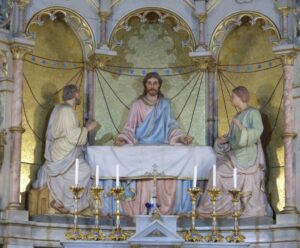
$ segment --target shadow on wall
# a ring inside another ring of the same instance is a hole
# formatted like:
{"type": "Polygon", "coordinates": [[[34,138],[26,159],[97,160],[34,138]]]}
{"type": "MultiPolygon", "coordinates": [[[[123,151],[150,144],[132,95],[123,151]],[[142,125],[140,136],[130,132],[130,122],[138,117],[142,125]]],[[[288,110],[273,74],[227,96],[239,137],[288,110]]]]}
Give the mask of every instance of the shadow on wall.
{"type": "Polygon", "coordinates": [[[260,107],[260,110],[264,127],[264,130],[261,136],[261,140],[266,160],[267,169],[266,178],[267,194],[270,202],[274,210],[278,213],[277,205],[279,201],[280,197],[279,186],[276,181],[280,176],[280,163],[277,152],[283,145],[281,141],[280,134],[282,125],[280,122],[281,118],[277,118],[278,111],[279,109],[279,102],[275,101],[278,103],[278,106],[274,106],[272,103],[272,98],[269,102],[270,94],[270,89],[274,89],[274,85],[269,84],[265,84],[258,88],[256,93],[257,101],[260,107]]]}

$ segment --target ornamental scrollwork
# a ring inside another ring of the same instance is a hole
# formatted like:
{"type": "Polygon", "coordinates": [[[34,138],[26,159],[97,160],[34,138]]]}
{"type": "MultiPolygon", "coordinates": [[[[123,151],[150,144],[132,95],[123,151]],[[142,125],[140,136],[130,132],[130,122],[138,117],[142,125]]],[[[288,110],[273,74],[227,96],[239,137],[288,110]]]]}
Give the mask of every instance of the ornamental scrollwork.
{"type": "Polygon", "coordinates": [[[280,40],[280,35],[278,30],[274,24],[265,16],[255,12],[240,12],[229,17],[223,20],[216,28],[212,36],[210,43],[210,49],[212,52],[214,57],[218,57],[221,48],[227,35],[237,27],[242,25],[245,18],[249,24],[254,25],[259,22],[262,21],[262,26],[261,26],[264,31],[271,31],[270,42],[274,44],[278,44],[280,40]]]}
{"type": "Polygon", "coordinates": [[[157,15],[156,22],[162,24],[166,21],[166,19],[170,18],[174,24],[172,28],[174,32],[178,33],[179,31],[183,31],[188,34],[188,39],[181,41],[182,47],[186,47],[193,51],[195,46],[195,43],[192,32],[188,26],[187,26],[183,20],[173,14],[161,9],[153,9],[149,10],[145,9],[133,13],[126,17],[122,19],[119,23],[114,29],[112,33],[110,41],[110,46],[112,50],[117,47],[123,45],[123,41],[116,38],[117,33],[121,30],[126,30],[124,31],[129,32],[132,30],[132,26],[130,24],[130,20],[133,18],[138,18],[141,23],[146,23],[150,20],[148,15],[153,13],[157,15]]]}
{"type": "Polygon", "coordinates": [[[30,35],[34,37],[36,35],[30,33],[29,34],[31,25],[37,25],[41,26],[45,23],[44,22],[42,18],[47,15],[51,21],[53,21],[57,19],[57,15],[63,15],[63,19],[78,36],[83,48],[84,52],[85,58],[88,58],[93,52],[95,48],[95,44],[93,34],[91,29],[85,19],[72,11],[68,9],[60,8],[61,9],[54,8],[50,8],[40,12],[32,18],[32,19],[30,23],[27,28],[27,33],[30,35]]]}

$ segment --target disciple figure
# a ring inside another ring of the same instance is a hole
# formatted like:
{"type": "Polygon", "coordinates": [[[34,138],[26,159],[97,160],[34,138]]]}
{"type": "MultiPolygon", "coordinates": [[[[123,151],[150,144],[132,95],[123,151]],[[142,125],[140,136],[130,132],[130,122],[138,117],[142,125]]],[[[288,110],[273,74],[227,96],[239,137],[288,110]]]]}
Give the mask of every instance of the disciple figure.
{"type": "Polygon", "coordinates": [[[80,104],[80,93],[76,85],[66,85],[63,90],[63,97],[64,103],[55,106],[51,114],[48,125],[46,134],[45,161],[39,171],[37,180],[33,184],[33,188],[41,188],[48,186],[52,196],[54,199],[50,204],[51,207],[62,213],[67,213],[73,210],[74,204],[73,199],[73,195],[69,188],[74,185],[75,175],[75,161],[77,157],[79,162],[78,185],[82,186],[85,188],[82,196],[78,202],[78,210],[81,211],[89,206],[87,195],[91,174],[90,167],[85,161],[83,156],[82,145],[86,144],[88,132],[92,131],[100,127],[96,121],[91,121],[87,123],[86,127],[80,127],[78,118],[75,111],[75,106],[80,104]]]}
{"type": "MultiPolygon", "coordinates": [[[[215,144],[215,150],[217,154],[217,161],[216,186],[222,191],[216,205],[216,209],[218,216],[228,216],[232,214],[233,210],[232,200],[228,192],[233,186],[233,169],[237,168],[237,187],[242,193],[240,201],[241,203],[242,217],[261,216],[272,215],[272,211],[268,203],[265,190],[265,175],[266,169],[265,160],[260,140],[260,137],[263,131],[263,126],[261,116],[259,111],[249,105],[249,94],[248,89],[242,86],[238,86],[232,90],[231,102],[233,106],[239,109],[239,111],[232,120],[228,135],[218,138],[215,144]]],[[[211,171],[209,177],[207,186],[197,211],[200,216],[211,217],[211,202],[207,190],[213,187],[213,176],[211,171]]]]}

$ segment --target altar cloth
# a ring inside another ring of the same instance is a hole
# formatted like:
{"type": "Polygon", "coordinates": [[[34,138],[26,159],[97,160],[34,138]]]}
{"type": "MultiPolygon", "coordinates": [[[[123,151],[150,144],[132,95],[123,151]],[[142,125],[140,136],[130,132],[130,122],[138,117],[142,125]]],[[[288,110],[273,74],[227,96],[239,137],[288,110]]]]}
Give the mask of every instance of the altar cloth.
{"type": "Polygon", "coordinates": [[[198,165],[197,174],[197,179],[199,180],[207,178],[209,171],[216,162],[216,156],[211,146],[188,146],[178,145],[174,146],[166,145],[126,145],[121,147],[115,146],[87,146],[87,160],[95,174],[95,168],[98,164],[100,168],[99,174],[101,179],[111,179],[115,178],[116,172],[116,164],[119,164],[120,168],[120,175],[121,179],[129,179],[152,178],[153,165],[157,165],[158,178],[171,177],[188,180],[193,178],[194,166],[198,165]]]}

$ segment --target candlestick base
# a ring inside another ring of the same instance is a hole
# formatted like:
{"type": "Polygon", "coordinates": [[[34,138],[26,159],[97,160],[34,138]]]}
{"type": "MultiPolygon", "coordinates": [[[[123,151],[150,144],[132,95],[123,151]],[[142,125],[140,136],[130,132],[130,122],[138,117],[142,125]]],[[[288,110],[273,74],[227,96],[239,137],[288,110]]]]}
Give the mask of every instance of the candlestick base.
{"type": "Polygon", "coordinates": [[[242,193],[241,191],[237,189],[227,191],[231,194],[232,198],[232,200],[234,207],[234,211],[232,216],[234,217],[234,223],[233,230],[232,234],[226,237],[227,242],[231,242],[238,243],[244,242],[245,238],[245,236],[241,234],[240,230],[239,229],[239,219],[241,215],[240,209],[239,209],[238,205],[240,200],[240,196],[242,193]]]}
{"type": "Polygon", "coordinates": [[[121,227],[118,227],[116,228],[111,232],[109,236],[109,240],[116,241],[121,241],[126,240],[128,239],[130,235],[121,229],[121,227]]]}
{"type": "Polygon", "coordinates": [[[65,234],[66,239],[69,240],[84,240],[85,238],[85,237],[84,233],[77,228],[75,228],[71,229],[68,233],[65,234]]]}
{"type": "Polygon", "coordinates": [[[78,222],[78,201],[81,197],[84,190],[85,189],[81,186],[75,185],[77,186],[72,186],[71,185],[70,190],[73,194],[74,204],[74,223],[73,227],[69,232],[65,234],[66,239],[69,240],[83,240],[85,239],[85,235],[82,233],[78,227],[77,220],[78,222]]]}
{"type": "Polygon", "coordinates": [[[212,229],[211,233],[207,236],[205,238],[206,241],[209,242],[221,242],[225,239],[224,238],[217,229],[217,220],[216,205],[217,199],[221,192],[219,188],[214,187],[208,190],[208,191],[212,204],[212,210],[211,214],[212,218],[212,229]]]}
{"type": "Polygon", "coordinates": [[[95,240],[95,241],[99,240],[103,240],[105,239],[105,235],[104,234],[100,228],[95,228],[91,230],[90,231],[87,235],[87,237],[86,235],[87,240],[95,240]]]}
{"type": "Polygon", "coordinates": [[[222,242],[224,240],[224,236],[223,236],[219,233],[221,232],[215,231],[209,234],[209,235],[205,237],[205,240],[208,242],[222,242]]]}
{"type": "Polygon", "coordinates": [[[203,238],[199,231],[191,229],[191,230],[188,231],[183,234],[183,237],[186,242],[199,242],[203,240],[203,238]]]}
{"type": "Polygon", "coordinates": [[[245,238],[246,237],[239,232],[241,231],[236,231],[238,232],[234,232],[230,235],[226,237],[227,242],[241,243],[244,242],[245,238]]]}

